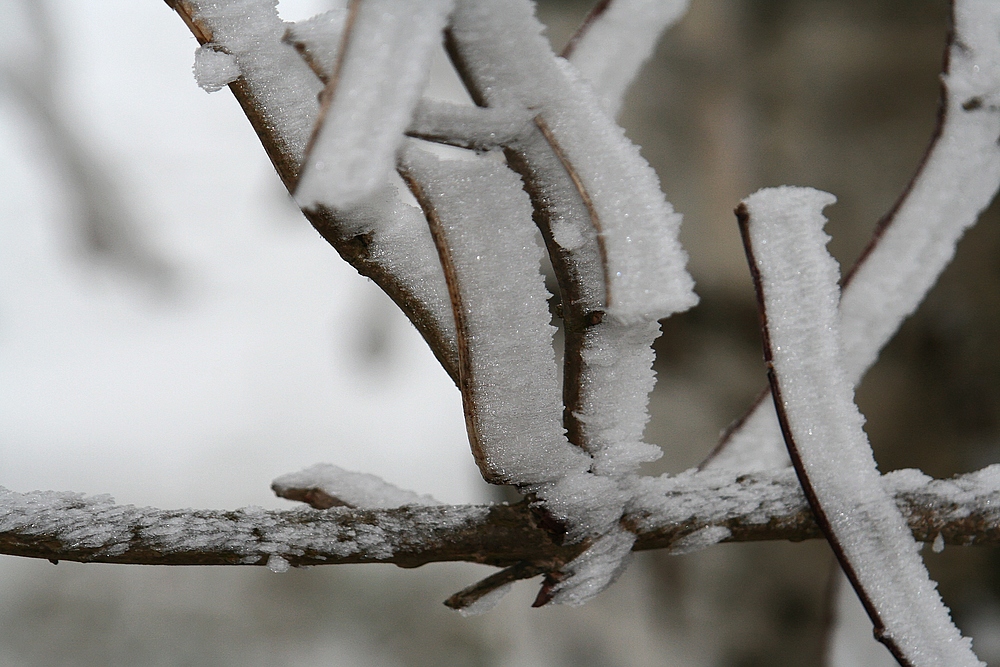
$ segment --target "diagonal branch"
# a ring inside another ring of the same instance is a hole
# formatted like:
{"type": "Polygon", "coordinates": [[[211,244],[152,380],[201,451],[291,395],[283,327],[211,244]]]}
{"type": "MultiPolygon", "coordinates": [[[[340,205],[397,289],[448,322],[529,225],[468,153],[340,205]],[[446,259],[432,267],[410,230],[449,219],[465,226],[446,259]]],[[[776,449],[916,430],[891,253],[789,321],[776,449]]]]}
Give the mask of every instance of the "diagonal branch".
{"type": "Polygon", "coordinates": [[[832,195],[807,188],[782,187],[762,190],[750,196],[736,211],[760,307],[765,357],[777,415],[794,468],[819,525],[874,623],[876,638],[887,646],[902,666],[981,665],[953,623],[924,566],[904,518],[882,485],[872,451],[862,427],[864,419],[853,402],[853,387],[842,365],[843,352],[838,324],[839,274],[835,260],[825,251],[822,208],[836,201],[832,195]]]}
{"type": "MultiPolygon", "coordinates": [[[[890,211],[879,221],[867,249],[845,277],[840,305],[840,325],[844,337],[846,373],[856,386],[907,317],[914,312],[953,257],[957,243],[1000,189],[1000,82],[992,75],[1000,50],[995,36],[1000,32],[1000,6],[988,0],[955,0],[953,7],[953,29],[946,47],[939,121],[928,149],[912,180],[890,211]]],[[[746,413],[722,438],[700,467],[723,467],[746,470],[788,465],[777,423],[765,390],[746,413]]]]}
{"type": "Polygon", "coordinates": [[[599,0],[560,54],[576,66],[602,99],[604,107],[612,117],[617,116],[621,108],[625,93],[645,62],[649,59],[662,33],[681,18],[687,10],[690,0],[599,0]]]}

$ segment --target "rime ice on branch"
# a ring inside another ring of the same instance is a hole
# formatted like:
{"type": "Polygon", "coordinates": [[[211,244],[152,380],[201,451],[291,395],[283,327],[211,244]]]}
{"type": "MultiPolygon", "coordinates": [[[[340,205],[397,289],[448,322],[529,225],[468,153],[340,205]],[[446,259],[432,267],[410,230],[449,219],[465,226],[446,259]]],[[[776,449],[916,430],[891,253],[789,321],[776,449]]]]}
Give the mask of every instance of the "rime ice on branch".
{"type": "Polygon", "coordinates": [[[442,504],[433,497],[397,487],[372,474],[352,472],[331,464],[316,464],[298,472],[287,474],[273,480],[272,489],[278,496],[292,500],[300,500],[319,510],[337,506],[365,508],[394,508],[409,505],[429,506],[442,504]]]}
{"type": "Polygon", "coordinates": [[[656,320],[693,305],[692,281],[684,269],[686,258],[676,239],[680,218],[665,200],[652,170],[604,111],[597,96],[572,66],[552,54],[529,2],[465,2],[457,5],[449,33],[449,51],[475,100],[488,108],[522,107],[534,110],[534,129],[507,146],[508,162],[521,173],[532,199],[559,282],[566,333],[564,380],[565,420],[571,441],[593,454],[595,472],[618,476],[635,470],[639,463],[658,458],[658,449],[642,443],[648,393],[653,385],[651,342],[659,333],[656,320]]]}
{"type": "MultiPolygon", "coordinates": [[[[994,197],[1000,184],[1000,101],[1000,4],[987,0],[956,0],[953,5],[954,32],[947,48],[947,69],[943,76],[943,108],[939,128],[917,174],[891,211],[879,222],[870,245],[852,271],[846,277],[840,304],[840,325],[844,342],[846,375],[856,386],[902,323],[918,307],[954,255],[956,244],[994,197]]],[[[788,464],[770,400],[758,403],[734,432],[730,433],[706,466],[756,471],[788,464]]]]}
{"type": "Polygon", "coordinates": [[[836,201],[832,195],[807,188],[785,187],[761,190],[745,200],[737,211],[759,300],[772,393],[783,433],[798,476],[816,517],[873,621],[879,638],[904,665],[952,667],[982,665],[971,651],[971,641],[961,638],[927,573],[904,518],[882,486],[872,451],[862,427],[863,419],[853,401],[853,382],[845,370],[838,310],[839,297],[837,262],[824,250],[829,238],[823,231],[822,208],[836,201]]]}
{"type": "MultiPolygon", "coordinates": [[[[313,40],[338,34],[336,12],[297,26],[282,22],[277,13],[275,0],[170,0],[169,4],[184,18],[199,41],[236,58],[241,74],[231,85],[281,178],[290,191],[296,184],[307,144],[319,114],[318,98],[324,88],[315,59],[312,68],[296,49],[305,41],[315,50],[319,48],[313,40]]],[[[446,289],[426,225],[418,211],[404,203],[390,185],[386,185],[349,210],[336,210],[322,206],[302,211],[313,225],[358,271],[374,280],[397,304],[416,326],[448,373],[457,380],[454,328],[446,289]]]]}
{"type": "MultiPolygon", "coordinates": [[[[4,545],[38,554],[65,537],[73,543],[88,520],[102,536],[80,559],[150,559],[178,563],[210,553],[222,562],[291,563],[382,561],[406,564],[458,558],[510,567],[490,584],[546,572],[545,598],[579,603],[612,581],[632,548],[690,549],[752,535],[811,536],[817,531],[788,472],[761,476],[712,471],[649,480],[632,475],[639,463],[656,457],[656,449],[642,443],[657,320],[693,305],[695,299],[677,236],[680,219],[661,194],[656,176],[608,115],[655,39],[652,27],[666,25],[684,2],[611,1],[575,39],[568,62],[552,55],[528,0],[469,0],[459,3],[446,30],[449,52],[478,107],[470,108],[418,100],[428,51],[447,19],[449,1],[367,0],[292,27],[279,20],[273,0],[168,0],[209,51],[225,57],[203,68],[212,86],[239,73],[230,84],[288,188],[295,188],[311,136],[317,136],[315,156],[341,161],[348,179],[319,185],[304,214],[350,263],[377,282],[405,311],[462,389],[476,457],[488,479],[518,483],[566,525],[576,543],[556,544],[525,505],[486,508],[413,507],[391,510],[268,513],[247,510],[235,513],[132,511],[105,502],[4,496],[4,545]],[[404,134],[481,151],[503,148],[506,165],[520,173],[532,207],[501,160],[492,154],[449,166],[409,151],[402,166],[435,231],[386,184],[404,134]],[[528,217],[534,213],[559,281],[566,332],[563,401],[559,404],[547,317],[528,217]],[[613,46],[614,37],[627,33],[634,51],[613,46]],[[164,542],[190,552],[158,552],[164,542]],[[520,364],[512,374],[500,367],[512,359],[520,364]],[[399,10],[385,14],[365,13],[377,7],[399,10]],[[321,148],[329,138],[345,150],[321,148]],[[322,122],[317,93],[328,106],[322,122]],[[343,128],[323,138],[330,124],[343,128]]],[[[916,179],[886,224],[841,298],[839,319],[846,349],[836,388],[841,403],[898,324],[919,302],[953,252],[954,242],[985,206],[1000,179],[997,64],[1000,8],[986,0],[957,0],[943,130],[916,179]]],[[[984,500],[957,482],[941,482],[959,487],[905,506],[904,514],[922,539],[998,534],[994,487],[984,500]]],[[[852,457],[863,483],[858,496],[872,501],[862,509],[892,530],[875,538],[874,554],[903,545],[901,573],[920,567],[888,498],[924,490],[919,473],[878,478],[869,454],[852,457]]],[[[947,623],[933,624],[944,613],[923,573],[900,585],[904,597],[916,590],[931,606],[915,608],[924,638],[942,638],[929,652],[957,650],[957,665],[970,656],[947,623]]],[[[835,532],[827,520],[828,535],[857,570],[862,591],[877,568],[864,548],[873,538],[856,525],[835,532]]],[[[824,501],[856,512],[855,497],[837,496],[838,476],[817,475],[823,492],[811,499],[823,519],[824,501]]],[[[763,411],[763,420],[745,422],[745,431],[776,443],[774,417],[763,411]]],[[[872,597],[890,632],[907,623],[896,606],[872,597]]],[[[480,587],[482,608],[504,584],[480,587]]],[[[996,470],[986,470],[969,487],[996,482],[996,470]]],[[[837,326],[836,303],[828,298],[823,314],[837,326]]],[[[890,638],[910,650],[915,645],[904,633],[890,638]]],[[[280,487],[288,494],[317,477],[280,487]]]]}

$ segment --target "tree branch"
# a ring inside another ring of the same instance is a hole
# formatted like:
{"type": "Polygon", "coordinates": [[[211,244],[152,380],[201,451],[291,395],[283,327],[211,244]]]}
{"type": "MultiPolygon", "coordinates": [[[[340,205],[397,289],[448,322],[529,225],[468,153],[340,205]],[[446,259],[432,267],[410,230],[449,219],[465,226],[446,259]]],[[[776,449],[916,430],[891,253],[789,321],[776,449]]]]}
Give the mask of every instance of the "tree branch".
{"type": "MultiPolygon", "coordinates": [[[[273,14],[274,43],[266,42],[273,52],[265,50],[252,54],[254,58],[281,57],[280,76],[275,80],[267,80],[262,67],[250,68],[228,86],[248,118],[286,189],[292,193],[298,179],[305,146],[319,110],[317,96],[324,88],[322,82],[290,45],[281,41],[286,31],[285,25],[273,14]]],[[[431,306],[427,294],[418,292],[428,281],[401,274],[386,256],[386,240],[377,232],[355,233],[353,224],[345,212],[319,206],[302,211],[313,226],[358,273],[373,280],[400,308],[414,324],[450,377],[457,383],[457,357],[451,323],[440,318],[431,306]]],[[[228,27],[220,17],[201,13],[202,4],[197,0],[166,0],[167,4],[177,13],[202,45],[222,38],[221,31],[228,27]]],[[[240,34],[235,42],[248,41],[263,49],[262,45],[240,34]]]]}
{"type": "MultiPolygon", "coordinates": [[[[55,492],[17,493],[0,490],[0,554],[68,561],[163,565],[265,565],[273,553],[295,566],[373,562],[415,567],[431,562],[461,561],[508,567],[523,563],[567,563],[577,555],[582,545],[557,545],[528,504],[479,506],[471,505],[417,506],[375,510],[349,508],[274,510],[247,508],[236,510],[167,510],[115,504],[111,497],[55,492]]],[[[823,537],[792,470],[746,475],[716,471],[688,473],[673,477],[645,478],[623,521],[638,536],[633,550],[668,549],[686,536],[706,528],[721,527],[731,532],[722,542],[817,539],[823,537]]],[[[911,469],[883,475],[882,483],[904,515],[916,540],[931,543],[939,534],[947,545],[1000,544],[1000,465],[947,480],[935,480],[911,469]]]]}

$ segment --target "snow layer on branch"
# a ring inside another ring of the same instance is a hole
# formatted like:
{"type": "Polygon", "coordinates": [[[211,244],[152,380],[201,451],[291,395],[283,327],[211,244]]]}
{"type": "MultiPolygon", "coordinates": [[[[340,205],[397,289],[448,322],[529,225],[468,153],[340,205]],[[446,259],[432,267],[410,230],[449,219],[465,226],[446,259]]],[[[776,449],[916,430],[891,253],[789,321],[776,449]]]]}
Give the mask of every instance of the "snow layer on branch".
{"type": "Polygon", "coordinates": [[[529,110],[518,107],[510,109],[469,106],[424,98],[415,107],[413,120],[408,130],[410,136],[445,142],[463,147],[487,150],[512,143],[531,128],[532,115],[529,110]]]}
{"type": "Polygon", "coordinates": [[[802,484],[813,497],[814,510],[858,592],[869,599],[875,625],[884,627],[884,641],[898,648],[913,664],[946,666],[981,665],[972,652],[970,641],[961,637],[919,557],[918,548],[899,509],[880,484],[880,476],[863,428],[863,418],[853,402],[853,384],[844,369],[839,317],[839,273],[836,261],[827,253],[822,208],[836,201],[832,195],[807,188],[782,187],[758,191],[744,202],[749,221],[746,231],[764,311],[775,398],[786,417],[789,449],[794,450],[802,484]]]}
{"type": "Polygon", "coordinates": [[[195,59],[193,71],[197,84],[207,92],[215,92],[239,78],[241,72],[235,57],[231,54],[220,51],[207,44],[199,47],[195,52],[195,59]]]}
{"type": "Polygon", "coordinates": [[[842,300],[842,326],[849,379],[857,383],[901,324],[917,307],[954,255],[956,243],[992,200],[1000,183],[1000,75],[1000,4],[987,0],[960,0],[955,3],[955,45],[951,46],[948,72],[943,78],[947,93],[946,117],[942,133],[919,175],[888,228],[852,277],[842,300]]]}
{"type": "Polygon", "coordinates": [[[180,562],[197,564],[202,553],[231,564],[267,564],[273,555],[288,559],[303,556],[321,561],[331,557],[356,562],[388,561],[395,553],[412,551],[415,544],[434,545],[450,531],[461,531],[485,521],[489,513],[489,506],[431,507],[412,507],[399,514],[378,510],[367,512],[346,508],[315,510],[305,507],[291,511],[271,511],[253,506],[230,511],[198,510],[166,510],[115,504],[111,496],[86,496],[77,493],[47,492],[16,493],[0,487],[0,532],[52,540],[77,550],[90,549],[95,560],[112,559],[135,550],[140,563],[155,556],[184,555],[180,562]]]}
{"type": "Polygon", "coordinates": [[[283,42],[286,26],[278,16],[276,8],[277,0],[190,0],[197,19],[205,24],[211,32],[213,45],[233,56],[256,104],[282,150],[294,156],[297,162],[301,161],[319,110],[317,99],[323,85],[291,45],[283,42]]]}
{"type": "MultiPolygon", "coordinates": [[[[953,257],[957,242],[993,199],[1000,184],[1000,73],[996,65],[1000,60],[1000,5],[990,0],[960,0],[954,4],[955,36],[950,50],[948,70],[944,77],[946,108],[941,133],[909,190],[905,193],[889,222],[848,280],[840,300],[840,322],[845,353],[844,360],[847,377],[856,386],[905,319],[914,312],[953,257]]],[[[769,402],[763,402],[709,466],[753,470],[787,464],[778,425],[769,402]]]]}
{"type": "Polygon", "coordinates": [[[446,274],[452,273],[451,293],[460,338],[461,380],[470,440],[485,478],[495,482],[524,485],[555,481],[572,471],[586,471],[591,459],[567,441],[562,428],[562,408],[552,338],[547,293],[540,270],[542,252],[531,217],[532,209],[518,177],[494,154],[462,161],[444,161],[410,144],[400,158],[404,171],[420,183],[446,274]]]}
{"type": "Polygon", "coordinates": [[[643,65],[651,56],[662,33],[680,19],[687,10],[690,0],[612,0],[601,12],[586,23],[567,49],[567,57],[601,97],[605,109],[611,117],[618,116],[625,93],[643,65]]]}
{"type": "Polygon", "coordinates": [[[468,0],[458,3],[451,30],[471,75],[479,82],[489,82],[481,92],[488,106],[520,106],[538,110],[538,116],[563,159],[563,167],[573,172],[591,211],[591,220],[561,220],[558,224],[578,226],[576,231],[556,227],[555,236],[572,245],[597,233],[604,250],[607,313],[623,322],[662,318],[694,305],[693,283],[685,268],[686,256],[677,239],[681,218],[665,199],[654,171],[603,109],[599,98],[570,63],[553,55],[528,0],[468,0]]]}
{"type": "Polygon", "coordinates": [[[322,119],[295,194],[297,201],[304,209],[322,203],[338,209],[363,199],[386,182],[394,166],[395,156],[427,78],[433,49],[440,44],[442,31],[454,0],[367,0],[352,6],[353,16],[346,27],[341,63],[327,85],[322,119]]]}
{"type": "Polygon", "coordinates": [[[275,479],[272,483],[272,487],[278,495],[284,496],[283,491],[289,489],[319,489],[347,506],[363,508],[393,508],[408,505],[440,505],[441,503],[429,495],[421,494],[395,486],[375,475],[349,471],[334,465],[321,463],[297,472],[284,475],[275,479]]]}
{"type": "Polygon", "coordinates": [[[680,218],[665,200],[653,172],[602,108],[599,100],[574,67],[552,53],[528,2],[460,2],[454,16],[452,34],[462,68],[475,83],[481,100],[493,108],[526,107],[534,112],[537,131],[519,139],[511,148],[519,154],[545,213],[555,243],[565,251],[570,284],[563,288],[578,295],[574,306],[588,315],[600,311],[609,315],[599,324],[587,326],[580,345],[579,402],[571,408],[584,436],[580,442],[595,458],[594,471],[605,476],[633,472],[639,463],[660,457],[658,448],[642,443],[648,393],[654,385],[651,344],[660,332],[654,321],[693,305],[692,281],[684,268],[686,258],[677,241],[680,218]]]}

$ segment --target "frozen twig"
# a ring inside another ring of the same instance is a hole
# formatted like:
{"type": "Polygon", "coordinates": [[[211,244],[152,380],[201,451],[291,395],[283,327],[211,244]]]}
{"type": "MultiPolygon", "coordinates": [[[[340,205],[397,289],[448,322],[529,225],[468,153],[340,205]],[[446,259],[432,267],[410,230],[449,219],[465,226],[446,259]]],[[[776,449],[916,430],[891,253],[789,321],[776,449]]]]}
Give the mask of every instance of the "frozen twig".
{"type": "MultiPolygon", "coordinates": [[[[840,305],[840,323],[845,349],[845,368],[848,379],[856,386],[905,319],[917,308],[954,255],[956,244],[994,197],[1000,184],[1000,75],[995,64],[1000,61],[1000,4],[986,0],[955,0],[953,7],[954,30],[946,50],[946,65],[942,80],[942,103],[938,126],[918,171],[898,201],[877,226],[868,248],[845,278],[840,305]]],[[[749,470],[788,465],[771,402],[760,399],[734,428],[729,430],[703,466],[749,470]]]]}
{"type": "Polygon", "coordinates": [[[595,456],[595,470],[603,474],[621,474],[658,455],[656,449],[642,443],[647,396],[653,385],[651,341],[658,335],[656,320],[693,305],[692,283],[684,269],[685,257],[675,238],[680,219],[665,201],[653,173],[599,105],[599,101],[574,70],[553,55],[527,2],[459,2],[445,44],[474,101],[482,106],[505,108],[519,103],[535,112],[535,128],[506,147],[508,161],[523,177],[559,283],[566,338],[564,361],[564,419],[570,440],[595,456]],[[604,393],[608,387],[619,387],[612,396],[604,393]]]}
{"type": "Polygon", "coordinates": [[[514,484],[526,490],[540,484],[550,484],[570,474],[584,474],[590,458],[567,442],[561,428],[561,409],[546,292],[540,270],[542,250],[536,243],[529,202],[517,177],[498,159],[490,155],[461,160],[443,161],[412,145],[401,155],[400,170],[425,212],[447,281],[456,324],[460,367],[459,377],[470,445],[484,479],[492,483],[514,484]]]}
{"type": "Polygon", "coordinates": [[[880,477],[862,425],[864,420],[853,402],[853,384],[844,369],[838,317],[839,290],[837,262],[824,250],[829,237],[824,234],[822,208],[836,200],[831,195],[810,189],[785,187],[761,190],[743,202],[737,212],[761,310],[765,354],[775,407],[792,462],[817,520],[874,623],[877,638],[886,645],[902,665],[951,667],[982,665],[971,651],[971,641],[960,636],[926,571],[904,517],[880,483],[880,477]]]}
{"type": "MultiPolygon", "coordinates": [[[[653,386],[651,343],[659,333],[657,321],[696,302],[677,237],[680,218],[665,200],[653,172],[601,107],[601,102],[572,66],[551,53],[529,1],[457,2],[445,44],[459,74],[477,105],[491,109],[523,108],[534,114],[534,128],[505,145],[508,164],[522,175],[559,284],[565,331],[563,419],[570,441],[594,457],[590,469],[613,484],[600,499],[611,521],[587,521],[590,544],[578,560],[568,564],[557,581],[545,585],[555,602],[581,602],[615,579],[633,538],[613,520],[629,496],[630,477],[641,462],[658,458],[659,450],[642,442],[648,396],[653,386]]],[[[547,505],[557,504],[565,494],[547,493],[547,505]]]]}
{"type": "Polygon", "coordinates": [[[407,131],[408,136],[463,148],[486,151],[512,143],[529,129],[532,114],[524,109],[498,109],[461,105],[433,100],[423,99],[416,107],[413,120],[407,131]]]}
{"type": "Polygon", "coordinates": [[[406,505],[441,505],[433,497],[397,487],[372,474],[349,471],[331,464],[316,464],[300,471],[284,475],[273,480],[271,487],[275,494],[286,499],[305,502],[316,509],[327,509],[337,506],[354,507],[367,509],[400,507],[406,505]]]}
{"type": "MultiPolygon", "coordinates": [[[[168,565],[265,565],[271,554],[280,554],[294,566],[367,562],[384,562],[412,568],[429,562],[462,561],[509,567],[524,563],[548,564],[572,561],[582,546],[556,543],[528,504],[482,506],[462,505],[410,506],[391,509],[361,509],[338,507],[322,511],[308,508],[280,511],[246,508],[239,510],[167,510],[115,504],[111,497],[59,492],[18,493],[0,490],[0,554],[68,561],[168,565]]],[[[721,527],[730,532],[721,542],[816,539],[823,537],[792,470],[741,475],[721,470],[646,479],[623,520],[637,533],[634,550],[669,548],[687,535],[706,528],[721,527]]],[[[945,480],[934,480],[913,469],[883,475],[881,484],[895,501],[917,540],[931,543],[940,534],[947,545],[1000,545],[1000,466],[945,480]]]]}

